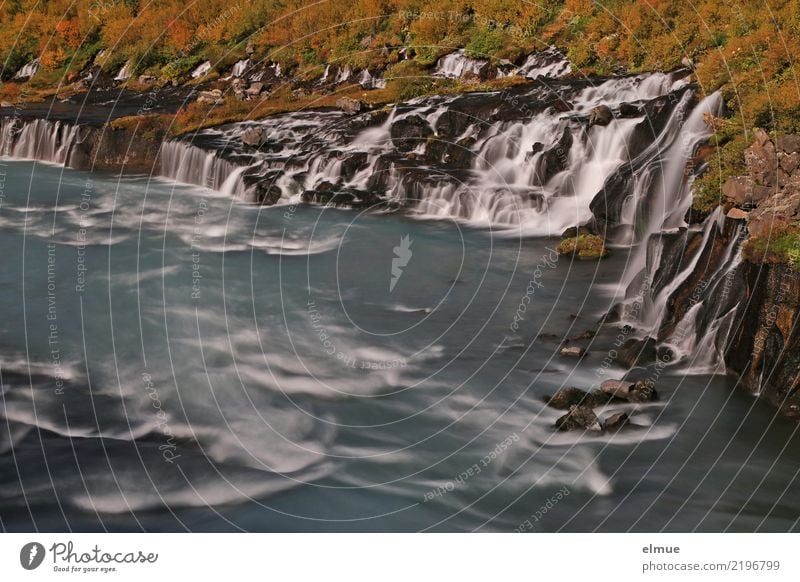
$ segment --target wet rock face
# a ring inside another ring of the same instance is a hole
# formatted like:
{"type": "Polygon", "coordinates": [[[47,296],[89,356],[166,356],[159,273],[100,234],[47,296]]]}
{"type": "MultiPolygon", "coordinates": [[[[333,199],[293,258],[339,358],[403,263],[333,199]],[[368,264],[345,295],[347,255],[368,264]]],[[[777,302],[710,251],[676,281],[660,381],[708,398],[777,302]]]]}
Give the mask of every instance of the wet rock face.
{"type": "Polygon", "coordinates": [[[573,387],[567,387],[559,389],[553,396],[545,397],[545,403],[552,408],[560,410],[568,410],[573,406],[579,405],[594,408],[608,404],[615,400],[614,396],[601,390],[593,390],[587,393],[583,390],[573,387]]]}
{"type": "Polygon", "coordinates": [[[736,315],[737,325],[726,356],[726,363],[729,369],[739,374],[750,389],[758,392],[786,416],[800,420],[800,274],[789,266],[781,264],[754,265],[744,262],[740,271],[744,288],[743,297],[736,315]]]}
{"type": "Polygon", "coordinates": [[[553,146],[542,153],[538,159],[536,172],[535,174],[538,185],[544,185],[554,176],[567,168],[569,159],[569,153],[573,143],[573,136],[568,127],[565,127],[559,140],[553,146]]]}
{"type": "Polygon", "coordinates": [[[398,120],[393,123],[390,130],[391,139],[393,144],[398,151],[406,153],[410,152],[425,142],[434,135],[434,131],[425,119],[418,115],[409,115],[398,120]]]}
{"type": "Polygon", "coordinates": [[[617,431],[625,427],[630,425],[630,419],[628,413],[621,412],[612,415],[605,420],[603,425],[603,429],[608,432],[617,431]]]}
{"type": "Polygon", "coordinates": [[[603,430],[600,421],[591,408],[584,406],[571,406],[568,413],[556,420],[555,426],[560,431],[568,431],[580,429],[599,432],[603,430]]]}
{"type": "Polygon", "coordinates": [[[613,120],[613,115],[611,109],[606,105],[601,105],[593,108],[590,112],[588,122],[589,128],[595,125],[604,126],[608,125],[613,120]]]}

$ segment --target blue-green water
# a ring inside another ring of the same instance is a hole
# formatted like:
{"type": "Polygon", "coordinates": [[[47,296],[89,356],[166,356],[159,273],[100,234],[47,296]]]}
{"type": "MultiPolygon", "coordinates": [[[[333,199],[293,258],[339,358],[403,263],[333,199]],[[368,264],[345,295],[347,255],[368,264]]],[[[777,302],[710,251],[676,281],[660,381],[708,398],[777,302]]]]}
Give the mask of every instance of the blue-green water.
{"type": "Polygon", "coordinates": [[[0,433],[0,520],[4,530],[293,531],[515,531],[778,531],[797,530],[800,513],[800,442],[796,424],[775,418],[771,408],[735,387],[736,378],[683,375],[669,368],[657,378],[661,402],[635,408],[615,407],[600,414],[627,409],[638,428],[610,436],[558,434],[551,427],[560,413],[543,406],[541,397],[567,384],[590,390],[606,377],[598,373],[619,330],[609,325],[588,343],[589,355],[581,361],[558,356],[559,342],[592,328],[614,300],[610,293],[625,268],[627,254],[621,249],[605,262],[574,262],[549,250],[558,242],[452,222],[311,207],[255,208],[202,189],[141,178],[118,180],[30,162],[4,162],[0,212],[0,268],[2,395],[0,433]],[[390,291],[396,247],[411,254],[390,291]]]}

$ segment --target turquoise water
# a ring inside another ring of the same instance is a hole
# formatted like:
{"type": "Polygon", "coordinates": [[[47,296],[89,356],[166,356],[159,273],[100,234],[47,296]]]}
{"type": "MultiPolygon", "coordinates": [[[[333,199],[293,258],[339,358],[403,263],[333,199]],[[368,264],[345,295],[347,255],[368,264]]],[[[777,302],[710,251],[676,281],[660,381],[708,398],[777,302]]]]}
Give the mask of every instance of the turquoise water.
{"type": "Polygon", "coordinates": [[[612,436],[557,434],[551,427],[560,413],[542,406],[541,398],[566,384],[591,389],[603,379],[602,364],[619,331],[608,325],[590,342],[584,360],[564,359],[557,354],[560,341],[594,328],[613,302],[610,292],[623,273],[628,256],[622,249],[601,264],[558,258],[551,250],[558,241],[517,237],[511,232],[451,221],[300,206],[256,208],[203,189],[151,179],[91,175],[48,165],[5,161],[0,212],[0,265],[2,396],[0,436],[0,519],[5,530],[292,531],[693,531],[783,531],[799,529],[800,499],[797,425],[774,417],[772,409],[736,387],[736,378],[683,375],[670,367],[658,377],[659,402],[625,409],[638,427],[612,436]]]}

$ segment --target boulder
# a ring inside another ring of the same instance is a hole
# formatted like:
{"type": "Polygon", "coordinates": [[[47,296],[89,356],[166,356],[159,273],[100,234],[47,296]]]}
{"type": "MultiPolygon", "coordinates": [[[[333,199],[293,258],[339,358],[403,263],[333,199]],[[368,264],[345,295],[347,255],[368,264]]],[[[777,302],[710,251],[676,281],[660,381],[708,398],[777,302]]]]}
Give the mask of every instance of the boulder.
{"type": "Polygon", "coordinates": [[[282,195],[281,189],[271,181],[264,181],[256,183],[253,193],[255,202],[260,205],[265,206],[270,206],[276,204],[280,199],[282,195]]]}
{"type": "Polygon", "coordinates": [[[591,398],[589,393],[574,387],[565,387],[559,389],[554,395],[545,397],[545,403],[550,407],[561,410],[568,410],[575,405],[582,405],[591,406],[590,402],[591,398]]]}
{"type": "Polygon", "coordinates": [[[643,114],[642,108],[636,105],[629,103],[623,103],[619,105],[618,109],[620,117],[627,118],[637,117],[643,114]]]}
{"type": "Polygon", "coordinates": [[[264,143],[266,136],[263,128],[257,126],[246,129],[241,136],[241,140],[243,144],[253,147],[260,147],[264,143]]]}
{"type": "Polygon", "coordinates": [[[783,135],[777,138],[777,143],[778,149],[788,154],[796,153],[800,153],[800,135],[796,134],[786,134],[788,135],[783,135]]]}
{"type": "Polygon", "coordinates": [[[608,251],[605,245],[604,239],[598,236],[590,234],[579,234],[578,236],[562,240],[557,249],[560,255],[576,255],[579,259],[584,260],[599,259],[608,256],[608,251]]]}
{"type": "Polygon", "coordinates": [[[615,397],[625,399],[629,399],[630,393],[634,386],[633,382],[622,380],[615,380],[611,379],[603,382],[601,384],[600,390],[615,397]]]}
{"type": "Polygon", "coordinates": [[[255,96],[259,95],[264,89],[264,83],[260,82],[254,82],[249,85],[245,91],[248,95],[255,96]]]}
{"type": "Polygon", "coordinates": [[[409,115],[398,120],[393,123],[390,130],[390,134],[392,142],[397,150],[404,153],[414,150],[421,142],[425,142],[434,135],[434,131],[425,119],[418,115],[409,115]]]}
{"type": "Polygon", "coordinates": [[[600,105],[591,109],[588,120],[589,128],[596,125],[603,126],[607,126],[613,119],[613,114],[610,108],[606,105],[600,105]]]}
{"type": "Polygon", "coordinates": [[[777,178],[778,160],[775,146],[768,134],[763,129],[756,129],[754,133],[755,140],[752,146],[746,149],[744,155],[748,173],[756,185],[771,187],[777,185],[777,178]]]}
{"type": "Polygon", "coordinates": [[[336,102],[336,106],[342,110],[345,113],[349,115],[354,115],[360,113],[364,108],[364,104],[360,101],[352,98],[346,97],[341,97],[336,102]]]}
{"type": "Polygon", "coordinates": [[[648,336],[643,339],[633,338],[626,341],[616,352],[615,361],[626,367],[631,368],[641,365],[646,365],[655,362],[657,358],[657,352],[656,341],[652,338],[648,336]]]}
{"type": "Polygon", "coordinates": [[[603,430],[610,432],[616,431],[630,424],[629,414],[622,412],[611,415],[605,420],[603,426],[603,430]]]}
{"type": "Polygon", "coordinates": [[[560,431],[581,430],[602,431],[602,425],[592,409],[586,406],[571,406],[568,413],[556,420],[555,427],[560,431]]]}
{"type": "Polygon", "coordinates": [[[635,383],[629,394],[628,399],[633,402],[649,402],[657,400],[657,394],[654,387],[654,382],[651,380],[640,380],[635,383]]]}
{"type": "Polygon", "coordinates": [[[559,355],[563,357],[576,357],[581,358],[585,353],[585,349],[581,347],[575,346],[564,346],[559,351],[559,355]]]}
{"type": "Polygon", "coordinates": [[[569,127],[565,127],[559,140],[549,149],[543,152],[537,160],[537,164],[535,174],[535,178],[537,185],[544,185],[557,174],[567,168],[570,150],[573,144],[573,137],[569,127]]]}
{"type": "Polygon", "coordinates": [[[747,176],[734,176],[728,178],[722,187],[722,193],[726,199],[736,206],[742,206],[753,202],[753,180],[747,176]]]}
{"type": "Polygon", "coordinates": [[[726,215],[727,217],[733,220],[746,220],[749,214],[749,213],[738,208],[731,208],[726,215]]]}

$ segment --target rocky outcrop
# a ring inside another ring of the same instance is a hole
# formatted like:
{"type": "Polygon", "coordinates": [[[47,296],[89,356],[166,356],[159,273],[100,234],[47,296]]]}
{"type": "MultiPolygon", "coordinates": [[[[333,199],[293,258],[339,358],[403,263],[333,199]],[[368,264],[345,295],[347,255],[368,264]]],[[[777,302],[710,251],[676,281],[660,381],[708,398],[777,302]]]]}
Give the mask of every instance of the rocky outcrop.
{"type": "Polygon", "coordinates": [[[785,264],[753,264],[745,261],[737,273],[737,283],[742,285],[741,302],[736,314],[737,323],[725,359],[727,368],[742,378],[746,387],[762,396],[786,416],[800,420],[800,276],[794,268],[785,264]]]}

